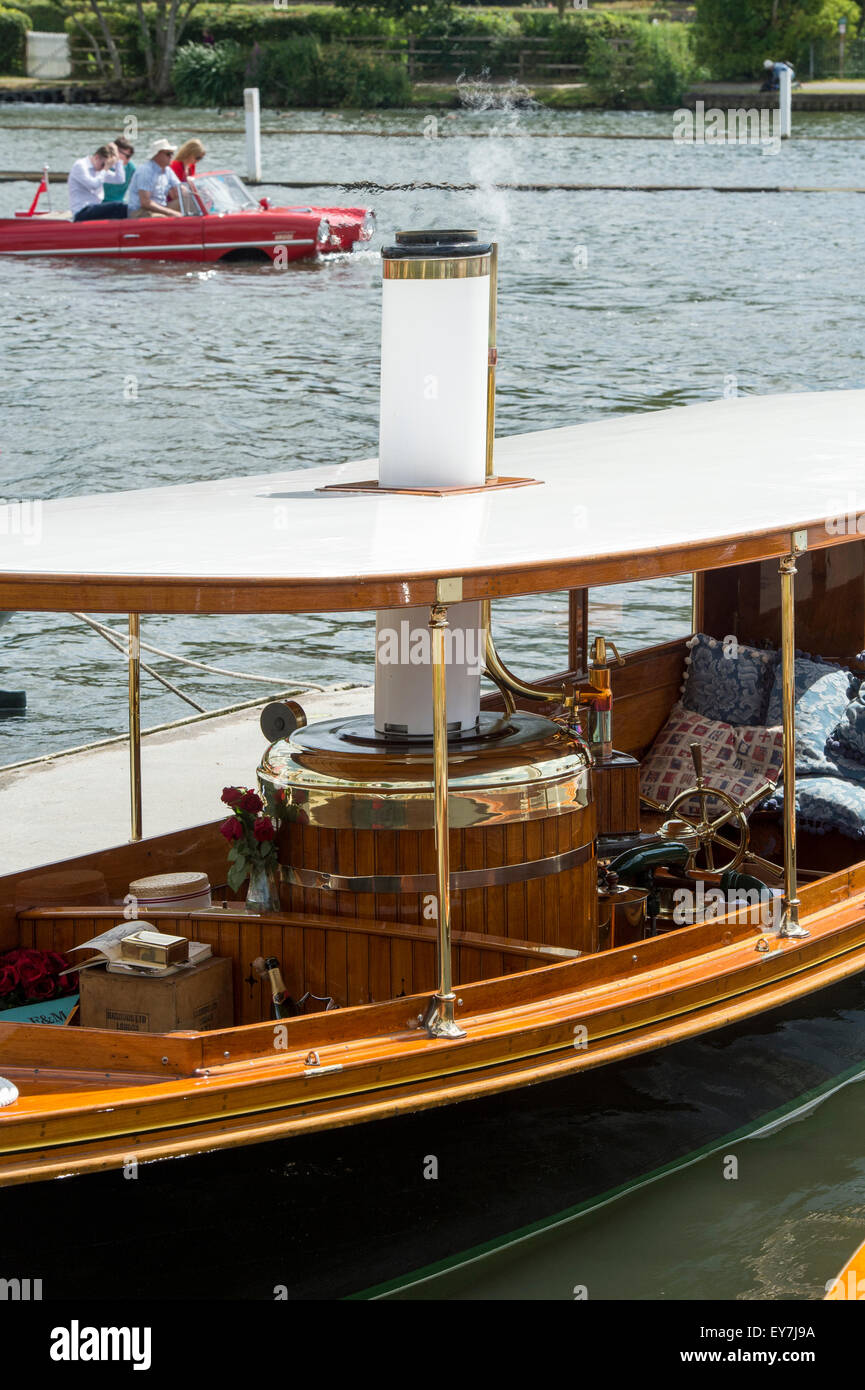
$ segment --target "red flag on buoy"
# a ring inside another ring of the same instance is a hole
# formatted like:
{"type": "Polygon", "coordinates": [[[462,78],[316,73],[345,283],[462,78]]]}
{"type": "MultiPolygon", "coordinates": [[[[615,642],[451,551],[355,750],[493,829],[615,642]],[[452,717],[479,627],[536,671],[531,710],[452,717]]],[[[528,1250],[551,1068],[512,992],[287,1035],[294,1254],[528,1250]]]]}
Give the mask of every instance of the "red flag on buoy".
{"type": "Polygon", "coordinates": [[[42,177],[34,198],[27,212],[27,216],[33,216],[37,205],[42,194],[48,192],[48,172],[47,166],[43,168],[42,177]]]}

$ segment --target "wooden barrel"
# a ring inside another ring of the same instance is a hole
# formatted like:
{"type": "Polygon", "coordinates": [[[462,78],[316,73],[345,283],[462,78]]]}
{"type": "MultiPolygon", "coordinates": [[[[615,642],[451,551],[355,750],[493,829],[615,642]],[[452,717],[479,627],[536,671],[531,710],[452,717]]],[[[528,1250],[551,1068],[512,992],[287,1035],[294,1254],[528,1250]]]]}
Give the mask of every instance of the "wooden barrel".
{"type": "MultiPolygon", "coordinates": [[[[488,739],[462,739],[450,752],[449,806],[452,928],[587,951],[597,950],[596,820],[587,756],[557,725],[521,711],[509,720],[510,731],[488,739]]],[[[259,771],[260,782],[283,797],[284,813],[278,838],[284,907],[287,911],[409,923],[435,920],[436,893],[430,747],[378,743],[363,721],[346,720],[311,726],[270,749],[259,771]],[[355,735],[356,745],[347,747],[346,730],[355,735]]],[[[494,730],[503,720],[490,715],[494,730]]]]}

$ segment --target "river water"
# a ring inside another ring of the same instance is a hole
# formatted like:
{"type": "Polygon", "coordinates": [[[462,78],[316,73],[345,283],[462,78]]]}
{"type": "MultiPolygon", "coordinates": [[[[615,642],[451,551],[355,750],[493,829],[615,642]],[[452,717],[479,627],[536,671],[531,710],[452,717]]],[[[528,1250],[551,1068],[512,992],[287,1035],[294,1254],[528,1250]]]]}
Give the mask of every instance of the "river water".
{"type": "MultiPolygon", "coordinates": [[[[865,292],[859,270],[862,201],[858,194],[754,194],[707,192],[506,192],[490,187],[499,181],[865,186],[865,116],[797,116],[796,138],[777,153],[759,146],[677,145],[673,141],[559,137],[672,134],[671,114],[558,114],[511,109],[386,115],[264,112],[263,168],[271,178],[477,183],[476,192],[400,191],[370,195],[264,190],[286,202],[371,202],[377,210],[379,235],[369,248],[347,258],[286,269],[0,261],[0,331],[2,335],[0,486],[8,498],[33,500],[373,456],[377,447],[380,245],[397,227],[474,225],[500,242],[498,431],[506,434],[709,399],[733,390],[750,393],[863,385],[865,292]]],[[[0,635],[0,687],[27,690],[29,716],[0,723],[0,765],[121,732],[125,729],[125,685],[121,660],[102,639],[71,617],[15,615],[0,635]]],[[[301,618],[147,617],[142,635],[166,650],[242,672],[278,677],[276,685],[369,680],[372,667],[371,621],[364,614],[301,618]]],[[[203,133],[211,167],[244,167],[240,113],[21,106],[0,106],[0,169],[62,169],[136,116],[139,150],[155,135],[203,133]]],[[[687,582],[669,581],[629,593],[598,593],[592,628],[622,639],[626,648],[682,632],[688,625],[687,582]]],[[[554,596],[502,604],[496,612],[501,644],[529,674],[560,662],[567,642],[563,601],[554,596]]],[[[265,693],[268,688],[156,662],[183,689],[209,710],[265,693]]],[[[150,726],[189,714],[187,706],[145,677],[142,722],[150,726]]],[[[26,205],[31,187],[0,183],[0,213],[26,205]]]]}
{"type": "MultiPolygon", "coordinates": [[[[403,190],[369,194],[261,189],[281,202],[373,204],[378,214],[378,238],[360,254],[286,269],[0,260],[0,495],[30,500],[329,463],[376,453],[381,244],[399,227],[474,226],[500,243],[498,431],[509,434],[743,393],[865,386],[865,286],[861,272],[862,198],[855,192],[724,193],[716,188],[772,186],[845,190],[865,186],[865,115],[796,116],[795,137],[778,152],[752,145],[675,145],[670,114],[574,113],[469,108],[457,113],[264,114],[263,166],[266,179],[476,183],[475,191],[403,190]],[[501,191],[500,182],[699,184],[704,191],[501,191]]],[[[761,1221],[721,1221],[697,1239],[692,1216],[701,1174],[693,1168],[526,1249],[427,1291],[427,1297],[569,1297],[576,1253],[613,1297],[689,1297],[688,1260],[727,1298],[813,1297],[858,1241],[865,1195],[856,1086],[768,1144],[801,1140],[775,1207],[764,1183],[761,1221]],[[794,1237],[805,1232],[805,1270],[793,1285],[760,1279],[763,1254],[794,1237]],[[641,1277],[617,1294],[603,1251],[618,1245],[625,1218],[641,1277]],[[665,1230],[661,1263],[642,1255],[665,1230]]],[[[0,686],[28,691],[28,717],[0,721],[0,766],[125,731],[125,668],[104,641],[72,617],[19,613],[0,628],[0,686]]],[[[371,618],[339,614],[304,617],[145,617],[143,637],[186,657],[274,677],[274,687],[372,678],[371,618]]],[[[135,117],[139,150],[156,136],[204,135],[210,167],[243,167],[240,113],[0,105],[0,169],[66,168],[135,117]]],[[[688,580],[593,592],[592,626],[632,648],[680,634],[689,627],[688,580]]],[[[502,603],[497,620],[502,649],[526,674],[561,665],[566,648],[565,605],[558,595],[502,603]]],[[[267,687],[156,662],[207,709],[254,697],[267,687]]],[[[175,697],[145,680],[142,723],[151,726],[189,713],[175,697]]],[[[0,215],[27,204],[30,186],[0,183],[0,215]]]]}

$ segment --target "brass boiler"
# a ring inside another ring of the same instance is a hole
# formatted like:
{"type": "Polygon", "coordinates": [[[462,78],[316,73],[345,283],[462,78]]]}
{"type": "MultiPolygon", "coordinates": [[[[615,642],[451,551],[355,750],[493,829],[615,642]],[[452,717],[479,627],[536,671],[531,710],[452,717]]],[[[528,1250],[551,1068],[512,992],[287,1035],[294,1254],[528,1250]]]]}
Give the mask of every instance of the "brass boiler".
{"type": "MultiPolygon", "coordinates": [[[[523,939],[581,951],[597,949],[596,816],[587,748],[558,724],[533,713],[518,711],[504,715],[482,712],[475,730],[448,739],[450,872],[453,930],[523,939]]],[[[398,740],[378,733],[370,716],[331,719],[298,729],[269,746],[258,772],[261,788],[276,795],[281,811],[277,842],[283,907],[289,912],[427,924],[436,885],[432,739],[398,740]]]]}

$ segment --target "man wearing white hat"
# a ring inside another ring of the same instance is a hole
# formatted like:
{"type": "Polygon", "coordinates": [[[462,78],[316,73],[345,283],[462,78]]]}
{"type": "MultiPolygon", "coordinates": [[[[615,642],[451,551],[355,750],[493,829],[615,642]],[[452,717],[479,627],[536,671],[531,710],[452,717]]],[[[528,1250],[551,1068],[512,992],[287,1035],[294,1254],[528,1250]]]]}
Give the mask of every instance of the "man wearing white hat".
{"type": "Polygon", "coordinates": [[[181,216],[180,208],[169,206],[170,201],[177,201],[180,182],[169,165],[176,148],[168,140],[158,139],[150,147],[147,160],[137,168],[130,183],[128,196],[129,218],[137,218],[155,216],[181,216]]]}

